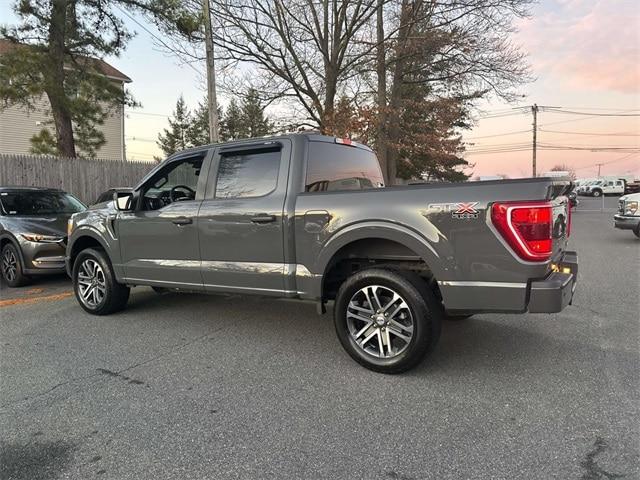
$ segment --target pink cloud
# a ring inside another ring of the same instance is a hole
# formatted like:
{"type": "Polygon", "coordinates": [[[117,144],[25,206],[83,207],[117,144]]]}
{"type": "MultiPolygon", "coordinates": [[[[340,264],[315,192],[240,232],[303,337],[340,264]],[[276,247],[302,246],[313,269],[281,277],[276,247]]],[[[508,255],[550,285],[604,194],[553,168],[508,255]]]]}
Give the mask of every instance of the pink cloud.
{"type": "Polygon", "coordinates": [[[534,71],[538,75],[548,73],[569,87],[586,90],[606,90],[632,94],[640,92],[640,8],[636,1],[584,0],[556,0],[544,3],[544,11],[534,13],[534,18],[520,23],[519,39],[529,52],[534,71]]]}

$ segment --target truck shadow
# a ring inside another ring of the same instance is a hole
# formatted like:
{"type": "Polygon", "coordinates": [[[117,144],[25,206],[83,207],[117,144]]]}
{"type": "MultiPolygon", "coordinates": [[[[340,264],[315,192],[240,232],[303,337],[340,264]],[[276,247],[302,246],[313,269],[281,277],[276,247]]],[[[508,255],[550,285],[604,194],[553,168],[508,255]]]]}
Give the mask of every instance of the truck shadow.
{"type": "MultiPolygon", "coordinates": [[[[306,350],[307,354],[295,361],[313,368],[320,362],[332,370],[357,370],[362,369],[344,353],[335,335],[331,304],[325,316],[316,315],[314,303],[281,300],[249,296],[170,293],[160,295],[142,289],[133,295],[126,310],[119,315],[126,317],[144,312],[146,318],[174,317],[178,328],[185,327],[194,332],[220,327],[224,335],[225,329],[245,334],[266,350],[286,352],[306,350]]],[[[466,373],[492,370],[496,372],[511,372],[545,366],[566,364],[578,352],[581,357],[594,355],[599,346],[560,338],[552,333],[545,332],[545,321],[526,315],[495,315],[485,314],[463,321],[444,321],[440,343],[425,361],[406,375],[428,376],[445,373],[466,373]]],[[[225,340],[228,352],[234,352],[233,342],[247,340],[240,335],[229,335],[225,340]]],[[[569,323],[575,320],[565,319],[569,323]]]]}

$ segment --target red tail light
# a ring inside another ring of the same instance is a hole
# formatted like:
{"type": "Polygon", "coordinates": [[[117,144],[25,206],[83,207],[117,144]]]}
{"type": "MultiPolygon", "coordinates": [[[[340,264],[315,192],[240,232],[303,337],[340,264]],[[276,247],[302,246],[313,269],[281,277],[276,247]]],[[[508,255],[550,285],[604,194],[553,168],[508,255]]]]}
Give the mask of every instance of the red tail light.
{"type": "Polygon", "coordinates": [[[492,204],[491,217],[493,224],[509,245],[523,260],[539,262],[547,261],[552,253],[552,234],[553,218],[552,207],[549,202],[504,202],[492,204]]]}

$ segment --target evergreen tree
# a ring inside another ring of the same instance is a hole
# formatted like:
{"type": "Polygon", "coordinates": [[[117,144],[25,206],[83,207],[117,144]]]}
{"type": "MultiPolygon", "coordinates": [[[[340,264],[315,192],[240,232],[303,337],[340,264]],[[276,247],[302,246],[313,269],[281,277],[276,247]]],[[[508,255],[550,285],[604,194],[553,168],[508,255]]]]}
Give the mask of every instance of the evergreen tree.
{"type": "Polygon", "coordinates": [[[169,129],[164,129],[164,133],[159,134],[157,143],[167,157],[178,151],[191,147],[194,145],[190,140],[190,130],[193,125],[193,118],[186,105],[182,94],[176,102],[176,107],[171,118],[169,120],[169,129]]]}
{"type": "Polygon", "coordinates": [[[230,101],[224,116],[222,117],[220,133],[221,141],[230,141],[244,138],[248,138],[248,131],[242,110],[235,98],[232,98],[230,101]]]}
{"type": "MultiPolygon", "coordinates": [[[[187,131],[187,137],[188,141],[191,146],[198,146],[210,144],[208,107],[207,103],[205,98],[205,101],[199,103],[193,113],[191,123],[187,131]]],[[[222,117],[221,109],[218,109],[219,118],[222,117]]]]}
{"type": "Polygon", "coordinates": [[[264,136],[271,134],[273,131],[273,125],[264,116],[264,108],[257,93],[256,89],[250,88],[242,100],[241,109],[242,114],[243,132],[249,138],[264,136]]]}
{"type": "Polygon", "coordinates": [[[136,105],[129,93],[119,84],[106,77],[101,70],[101,64],[94,59],[120,55],[131,36],[117,10],[124,9],[147,16],[159,25],[187,33],[199,29],[199,17],[188,12],[180,1],[172,0],[15,0],[14,10],[19,20],[17,25],[0,26],[0,37],[9,41],[13,47],[2,56],[0,72],[0,109],[13,105],[19,105],[28,110],[34,108],[37,100],[44,96],[49,100],[52,121],[50,126],[53,133],[46,128],[31,140],[35,151],[51,151],[67,157],[76,157],[78,148],[85,154],[92,155],[106,141],[99,128],[112,109],[136,105]]]}

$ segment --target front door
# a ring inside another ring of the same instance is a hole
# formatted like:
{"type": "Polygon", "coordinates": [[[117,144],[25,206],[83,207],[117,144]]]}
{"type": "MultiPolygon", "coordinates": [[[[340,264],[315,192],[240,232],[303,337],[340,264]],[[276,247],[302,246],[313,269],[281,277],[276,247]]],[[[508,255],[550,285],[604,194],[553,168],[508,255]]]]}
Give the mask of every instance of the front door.
{"type": "Polygon", "coordinates": [[[291,145],[289,140],[224,147],[218,151],[212,164],[209,184],[211,188],[201,206],[198,225],[202,267],[202,275],[205,289],[215,291],[248,292],[278,295],[283,295],[285,273],[283,235],[283,212],[287,186],[291,145]]]}
{"type": "Polygon", "coordinates": [[[206,185],[206,174],[201,175],[203,165],[211,160],[206,151],[200,154],[175,159],[169,162],[149,178],[137,191],[136,209],[132,212],[122,212],[118,215],[116,228],[120,243],[121,255],[125,276],[129,282],[161,286],[201,289],[202,283],[198,237],[198,213],[206,185]]]}

